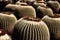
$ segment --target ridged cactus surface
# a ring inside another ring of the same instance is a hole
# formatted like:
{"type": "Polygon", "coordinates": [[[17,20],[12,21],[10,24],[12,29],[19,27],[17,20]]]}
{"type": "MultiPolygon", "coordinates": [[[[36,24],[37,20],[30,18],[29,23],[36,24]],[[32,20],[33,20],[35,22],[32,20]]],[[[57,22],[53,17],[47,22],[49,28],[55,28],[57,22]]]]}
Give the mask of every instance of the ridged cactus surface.
{"type": "Polygon", "coordinates": [[[36,13],[34,8],[31,6],[21,6],[16,9],[14,14],[15,14],[18,19],[22,17],[27,16],[36,17],[36,13]]]}
{"type": "Polygon", "coordinates": [[[60,5],[59,2],[55,1],[48,1],[47,4],[47,6],[51,7],[54,12],[59,12],[59,8],[60,10],[59,5],[60,5]]]}
{"type": "Polygon", "coordinates": [[[51,39],[53,39],[53,40],[55,39],[55,40],[58,40],[59,39],[60,40],[60,17],[57,16],[57,17],[55,16],[56,18],[53,17],[53,18],[48,16],[44,16],[42,19],[47,24],[50,31],[50,34],[51,34],[51,39]],[[58,17],[58,18],[57,18],[58,17]]]}
{"type": "Polygon", "coordinates": [[[36,19],[31,18],[28,19],[27,17],[27,20],[23,18],[20,19],[19,19],[17,23],[15,25],[12,38],[14,39],[12,40],[50,40],[50,37],[48,28],[46,24],[42,21],[41,20],[37,21],[35,21],[39,19],[34,20],[36,19]],[[33,21],[31,20],[33,19],[33,21]]]}
{"type": "Polygon", "coordinates": [[[37,9],[37,15],[40,17],[44,17],[46,15],[53,15],[53,13],[52,9],[47,7],[43,7],[39,6],[37,9]]]}
{"type": "Polygon", "coordinates": [[[12,14],[8,15],[6,14],[0,13],[0,28],[5,29],[5,31],[9,33],[9,34],[12,33],[14,26],[17,20],[15,16],[12,14]]]}

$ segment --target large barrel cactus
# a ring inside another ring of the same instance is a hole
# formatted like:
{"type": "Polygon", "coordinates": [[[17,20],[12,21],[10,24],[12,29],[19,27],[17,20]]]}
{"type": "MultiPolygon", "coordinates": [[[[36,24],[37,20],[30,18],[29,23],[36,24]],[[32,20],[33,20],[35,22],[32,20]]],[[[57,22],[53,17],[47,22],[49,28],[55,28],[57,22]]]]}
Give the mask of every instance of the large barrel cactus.
{"type": "Polygon", "coordinates": [[[37,17],[40,17],[41,18],[46,15],[53,15],[53,13],[52,9],[47,7],[43,7],[39,6],[37,9],[37,17]]]}
{"type": "Polygon", "coordinates": [[[15,16],[12,14],[7,15],[7,14],[0,13],[0,28],[5,29],[6,32],[10,34],[14,31],[13,30],[15,24],[17,20],[15,16]]]}
{"type": "Polygon", "coordinates": [[[36,17],[36,13],[34,8],[31,6],[22,6],[18,7],[15,11],[15,13],[14,13],[17,18],[18,19],[24,16],[27,16],[36,17]]]}
{"type": "Polygon", "coordinates": [[[48,27],[50,31],[51,36],[51,40],[60,40],[60,14],[54,14],[53,16],[49,15],[44,16],[42,19],[48,26],[48,27]]]}
{"type": "Polygon", "coordinates": [[[4,31],[6,30],[0,29],[0,40],[12,40],[10,36],[4,31]]]}
{"type": "Polygon", "coordinates": [[[48,1],[47,3],[47,7],[48,6],[53,10],[54,14],[55,12],[59,12],[59,8],[60,10],[59,5],[60,5],[59,2],[55,1],[48,1]]]}
{"type": "Polygon", "coordinates": [[[15,40],[50,40],[49,30],[48,29],[47,25],[41,20],[36,18],[28,17],[24,17],[20,19],[19,19],[17,23],[15,24],[13,34],[12,39],[15,40]]]}

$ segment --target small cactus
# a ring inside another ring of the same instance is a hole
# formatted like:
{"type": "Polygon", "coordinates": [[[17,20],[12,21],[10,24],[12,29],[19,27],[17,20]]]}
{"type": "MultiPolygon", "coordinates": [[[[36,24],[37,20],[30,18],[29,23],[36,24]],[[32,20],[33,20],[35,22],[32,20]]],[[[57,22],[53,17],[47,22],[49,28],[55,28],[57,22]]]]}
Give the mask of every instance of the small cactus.
{"type": "Polygon", "coordinates": [[[20,19],[19,19],[17,23],[15,24],[13,33],[12,38],[14,40],[50,40],[49,30],[48,29],[47,25],[40,19],[35,18],[31,17],[24,17],[20,19]]]}
{"type": "Polygon", "coordinates": [[[17,20],[15,16],[12,14],[8,15],[6,14],[0,13],[0,28],[4,29],[7,33],[11,34],[13,31],[14,26],[17,20]]]}
{"type": "Polygon", "coordinates": [[[47,7],[43,7],[39,6],[37,9],[37,16],[41,18],[45,16],[46,15],[53,15],[53,13],[52,9],[47,7]]]}
{"type": "Polygon", "coordinates": [[[49,1],[47,2],[47,6],[48,6],[52,9],[54,13],[58,13],[60,8],[59,7],[60,3],[59,5],[59,2],[55,1],[49,1]]]}
{"type": "Polygon", "coordinates": [[[34,1],[33,6],[35,9],[40,6],[45,7],[46,7],[46,4],[42,3],[39,3],[35,2],[34,1]]]}
{"type": "Polygon", "coordinates": [[[15,13],[14,13],[17,18],[18,19],[22,17],[27,16],[36,17],[36,13],[34,8],[31,6],[22,6],[18,7],[15,11],[15,13]]]}
{"type": "Polygon", "coordinates": [[[7,10],[11,11],[10,10],[16,11],[14,10],[20,6],[20,5],[13,4],[9,4],[5,6],[4,11],[9,11],[7,10]]]}
{"type": "Polygon", "coordinates": [[[51,37],[52,40],[55,40],[53,39],[58,40],[59,39],[60,40],[60,14],[54,14],[53,16],[49,15],[44,16],[42,19],[47,25],[50,31],[51,37]]]}

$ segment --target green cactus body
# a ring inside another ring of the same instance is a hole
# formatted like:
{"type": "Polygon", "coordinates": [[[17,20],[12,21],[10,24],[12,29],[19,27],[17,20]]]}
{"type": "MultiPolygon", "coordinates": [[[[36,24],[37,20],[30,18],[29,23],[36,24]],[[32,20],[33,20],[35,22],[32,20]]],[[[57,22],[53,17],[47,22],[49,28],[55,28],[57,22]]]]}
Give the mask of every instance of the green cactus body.
{"type": "Polygon", "coordinates": [[[30,18],[25,19],[23,18],[19,19],[17,23],[15,25],[12,38],[14,39],[12,40],[50,40],[50,38],[49,31],[47,25],[41,20],[37,21],[35,21],[39,19],[34,20],[36,19],[30,17],[30,18]]]}
{"type": "Polygon", "coordinates": [[[9,15],[0,13],[0,28],[5,29],[6,32],[10,34],[11,33],[12,33],[14,26],[17,20],[15,16],[12,14],[9,15]]]}
{"type": "Polygon", "coordinates": [[[14,10],[14,12],[16,8],[19,8],[17,7],[21,5],[12,4],[8,4],[7,6],[6,4],[4,11],[7,10],[14,10]]]}
{"type": "Polygon", "coordinates": [[[51,7],[54,12],[59,12],[59,8],[60,10],[59,6],[59,2],[55,1],[48,1],[47,4],[48,7],[49,5],[50,9],[51,7]]]}
{"type": "Polygon", "coordinates": [[[47,16],[47,15],[42,18],[42,19],[47,25],[50,31],[51,37],[51,39],[55,40],[54,39],[58,40],[59,39],[60,40],[60,17],[56,16],[58,17],[54,16],[56,17],[55,19],[53,15],[53,17],[47,16]]]}
{"type": "Polygon", "coordinates": [[[18,19],[22,17],[27,16],[36,17],[36,14],[35,9],[31,6],[22,6],[18,7],[15,11],[15,14],[18,19]]]}
{"type": "Polygon", "coordinates": [[[37,9],[37,14],[38,14],[43,17],[43,16],[48,15],[53,15],[53,13],[52,9],[47,7],[47,8],[39,6],[37,9]]]}

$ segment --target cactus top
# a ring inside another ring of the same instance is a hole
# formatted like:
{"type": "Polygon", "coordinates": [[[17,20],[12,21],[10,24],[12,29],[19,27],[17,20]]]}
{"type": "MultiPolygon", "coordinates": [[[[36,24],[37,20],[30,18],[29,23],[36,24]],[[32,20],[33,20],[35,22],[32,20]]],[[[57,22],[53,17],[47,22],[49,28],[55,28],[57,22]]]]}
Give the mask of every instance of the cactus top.
{"type": "Polygon", "coordinates": [[[40,18],[28,17],[27,16],[22,19],[29,21],[33,21],[38,22],[42,20],[40,18]]]}
{"type": "Polygon", "coordinates": [[[52,15],[48,15],[49,17],[54,18],[60,18],[60,14],[56,14],[52,15]]]}
{"type": "Polygon", "coordinates": [[[60,14],[55,14],[53,15],[47,15],[42,18],[43,19],[55,20],[55,21],[58,20],[60,21],[60,14]]]}

